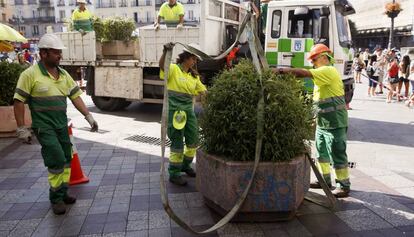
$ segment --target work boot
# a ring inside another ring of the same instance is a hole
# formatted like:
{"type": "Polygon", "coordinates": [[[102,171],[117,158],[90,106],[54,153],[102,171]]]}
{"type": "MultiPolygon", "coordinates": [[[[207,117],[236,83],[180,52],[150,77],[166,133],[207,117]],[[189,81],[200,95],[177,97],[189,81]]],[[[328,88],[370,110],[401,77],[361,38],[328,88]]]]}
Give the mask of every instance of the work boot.
{"type": "Polygon", "coordinates": [[[187,181],[181,176],[172,176],[174,177],[170,177],[169,180],[171,183],[181,186],[183,186],[187,184],[187,181]]]}
{"type": "Polygon", "coordinates": [[[350,190],[349,188],[340,187],[336,187],[335,190],[332,191],[332,194],[337,198],[344,198],[349,196],[350,190]]]}
{"type": "Polygon", "coordinates": [[[63,198],[64,203],[67,204],[74,204],[76,202],[76,198],[68,195],[67,196],[63,198]]]}
{"type": "Polygon", "coordinates": [[[62,215],[65,214],[66,210],[65,202],[61,201],[57,203],[52,203],[52,209],[54,213],[54,214],[58,215],[62,215]]]}
{"type": "MultiPolygon", "coordinates": [[[[310,188],[315,189],[322,189],[322,188],[321,184],[317,181],[313,182],[310,183],[310,188]]],[[[332,184],[327,183],[329,184],[328,185],[329,189],[332,189],[332,184]]]]}
{"type": "Polygon", "coordinates": [[[184,172],[190,177],[196,177],[196,172],[191,168],[192,167],[188,168],[182,171],[184,172]]]}

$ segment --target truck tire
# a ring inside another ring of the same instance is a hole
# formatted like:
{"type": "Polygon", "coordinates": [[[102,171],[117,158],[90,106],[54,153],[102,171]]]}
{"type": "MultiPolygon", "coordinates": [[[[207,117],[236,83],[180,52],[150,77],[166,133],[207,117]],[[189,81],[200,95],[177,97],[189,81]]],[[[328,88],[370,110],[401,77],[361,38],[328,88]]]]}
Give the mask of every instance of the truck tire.
{"type": "Polygon", "coordinates": [[[121,98],[104,97],[96,96],[92,96],[92,100],[96,107],[103,111],[116,111],[121,110],[128,106],[131,102],[121,98]]]}

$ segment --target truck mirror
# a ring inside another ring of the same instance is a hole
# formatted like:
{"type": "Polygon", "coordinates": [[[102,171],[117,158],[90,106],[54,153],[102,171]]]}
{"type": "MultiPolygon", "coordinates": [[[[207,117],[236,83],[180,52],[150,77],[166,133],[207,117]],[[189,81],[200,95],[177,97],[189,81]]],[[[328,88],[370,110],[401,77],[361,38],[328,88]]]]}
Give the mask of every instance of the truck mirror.
{"type": "Polygon", "coordinates": [[[326,16],[326,17],[330,15],[330,11],[329,7],[325,6],[321,8],[320,9],[320,15],[322,16],[326,16]]]}
{"type": "Polygon", "coordinates": [[[320,38],[321,40],[325,40],[329,39],[329,19],[326,17],[321,17],[320,20],[321,23],[320,28],[320,38]]]}
{"type": "Polygon", "coordinates": [[[294,11],[294,15],[296,16],[303,15],[307,15],[309,12],[309,8],[307,7],[303,7],[303,6],[301,7],[297,7],[294,11]]]}

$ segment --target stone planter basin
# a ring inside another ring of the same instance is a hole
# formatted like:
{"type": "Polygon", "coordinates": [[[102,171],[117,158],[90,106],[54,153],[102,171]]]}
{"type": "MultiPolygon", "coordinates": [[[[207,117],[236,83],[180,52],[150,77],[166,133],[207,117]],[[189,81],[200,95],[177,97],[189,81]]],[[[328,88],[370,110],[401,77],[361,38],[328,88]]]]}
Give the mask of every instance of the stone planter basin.
{"type": "MultiPolygon", "coordinates": [[[[297,210],[303,201],[305,195],[309,189],[310,179],[310,164],[303,154],[295,158],[289,162],[261,162],[258,167],[256,175],[249,193],[242,207],[232,221],[265,222],[269,222],[281,220],[288,220],[294,217],[297,210]]],[[[243,162],[227,161],[219,157],[207,154],[200,149],[197,152],[197,158],[196,167],[197,171],[196,184],[198,190],[204,197],[207,205],[220,214],[225,215],[234,205],[246,187],[251,176],[254,162],[243,162]]]]}

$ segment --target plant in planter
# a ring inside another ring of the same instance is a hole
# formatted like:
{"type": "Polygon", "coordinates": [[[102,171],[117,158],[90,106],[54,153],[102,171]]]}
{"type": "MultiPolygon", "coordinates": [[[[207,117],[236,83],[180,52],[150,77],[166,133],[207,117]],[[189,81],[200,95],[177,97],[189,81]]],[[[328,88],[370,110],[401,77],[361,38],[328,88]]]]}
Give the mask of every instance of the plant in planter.
{"type": "MultiPolygon", "coordinates": [[[[0,132],[4,133],[14,132],[17,128],[16,122],[14,118],[13,102],[13,98],[18,79],[21,73],[26,67],[20,65],[16,63],[0,62],[0,124],[0,132]]],[[[30,125],[31,121],[28,106],[26,112],[25,121],[26,125],[30,125]]]]}
{"type": "MultiPolygon", "coordinates": [[[[304,88],[303,81],[289,75],[275,75],[268,69],[262,75],[265,105],[264,110],[264,133],[261,160],[251,189],[236,219],[241,220],[250,220],[265,221],[291,218],[303,200],[309,187],[310,175],[310,167],[304,156],[308,146],[307,141],[312,135],[312,107],[303,94],[304,88]]],[[[204,112],[200,120],[202,147],[197,154],[197,187],[206,199],[208,205],[220,212],[224,213],[230,210],[242,192],[251,176],[255,151],[257,106],[261,88],[258,82],[259,75],[250,62],[244,61],[231,70],[222,72],[215,80],[203,104],[204,112]]]]}
{"type": "Polygon", "coordinates": [[[103,35],[104,35],[102,48],[102,52],[104,57],[110,59],[139,59],[138,42],[136,41],[136,37],[132,37],[132,33],[135,29],[135,24],[133,20],[129,18],[114,17],[106,19],[103,23],[104,32],[103,35]]]}

